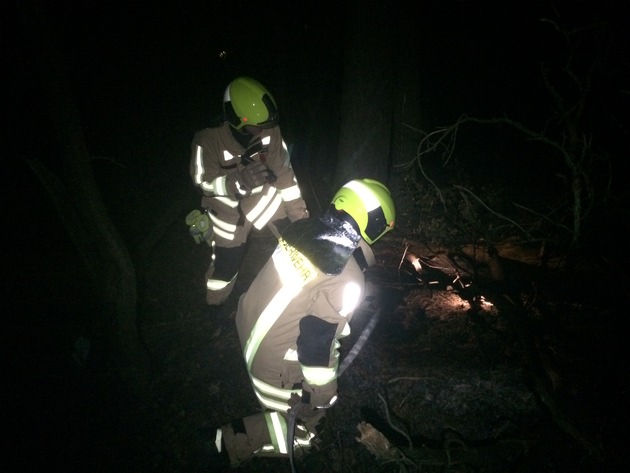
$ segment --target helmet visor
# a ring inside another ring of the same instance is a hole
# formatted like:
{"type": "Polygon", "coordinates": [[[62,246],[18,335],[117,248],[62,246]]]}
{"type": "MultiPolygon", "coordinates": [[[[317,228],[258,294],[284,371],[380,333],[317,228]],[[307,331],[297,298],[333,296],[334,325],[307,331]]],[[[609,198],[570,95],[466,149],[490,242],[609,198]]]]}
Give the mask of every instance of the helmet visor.
{"type": "Polygon", "coordinates": [[[278,124],[279,116],[277,109],[272,99],[268,94],[263,94],[262,100],[265,105],[267,109],[269,114],[268,118],[264,122],[256,123],[255,125],[263,129],[267,129],[275,127],[278,124]]]}
{"type": "Polygon", "coordinates": [[[365,235],[373,242],[377,240],[387,232],[391,229],[389,224],[386,219],[382,206],[379,206],[374,209],[368,212],[368,220],[367,225],[364,231],[365,235]]]}

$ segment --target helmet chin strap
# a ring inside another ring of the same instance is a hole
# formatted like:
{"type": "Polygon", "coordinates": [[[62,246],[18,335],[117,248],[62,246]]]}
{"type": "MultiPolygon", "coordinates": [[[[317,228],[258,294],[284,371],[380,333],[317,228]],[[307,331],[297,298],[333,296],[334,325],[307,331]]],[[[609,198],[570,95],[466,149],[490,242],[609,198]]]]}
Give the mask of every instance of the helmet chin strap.
{"type": "Polygon", "coordinates": [[[248,133],[242,129],[237,129],[230,125],[230,129],[233,136],[237,142],[247,149],[252,140],[252,138],[256,136],[252,134],[248,133]]]}
{"type": "Polygon", "coordinates": [[[264,129],[255,125],[246,125],[241,128],[242,132],[243,133],[250,136],[257,136],[261,134],[263,130],[264,129]]]}

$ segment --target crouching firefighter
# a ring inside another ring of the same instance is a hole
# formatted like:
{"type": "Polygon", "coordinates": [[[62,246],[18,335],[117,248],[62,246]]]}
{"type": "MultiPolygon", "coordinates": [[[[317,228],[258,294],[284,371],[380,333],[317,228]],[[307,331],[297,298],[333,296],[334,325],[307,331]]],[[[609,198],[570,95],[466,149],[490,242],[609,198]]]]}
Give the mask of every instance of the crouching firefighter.
{"type": "Polygon", "coordinates": [[[222,461],[234,467],[255,456],[288,456],[290,452],[308,448],[316,437],[327,408],[333,405],[337,397],[337,383],[339,364],[339,340],[350,333],[350,323],[355,308],[365,299],[366,285],[364,271],[376,261],[370,246],[394,227],[395,209],[389,190],[380,182],[369,179],[357,179],[346,183],[335,195],[324,216],[296,221],[285,230],[273,254],[239,301],[236,322],[245,362],[254,391],[262,407],[262,411],[224,425],[207,434],[207,451],[215,466],[222,461]],[[289,412],[295,412],[299,404],[293,446],[287,443],[289,412]]]}
{"type": "Polygon", "coordinates": [[[223,107],[223,121],[220,126],[203,129],[193,136],[190,172],[194,184],[202,193],[201,207],[204,211],[195,210],[187,216],[186,221],[196,242],[205,241],[213,248],[211,263],[206,273],[206,302],[210,305],[221,305],[232,292],[245,252],[245,244],[251,229],[260,230],[270,222],[288,219],[287,223],[308,217],[309,215],[289,159],[289,155],[278,124],[279,117],[275,101],[267,89],[257,81],[248,77],[238,77],[229,84],[224,92],[223,107]]]}

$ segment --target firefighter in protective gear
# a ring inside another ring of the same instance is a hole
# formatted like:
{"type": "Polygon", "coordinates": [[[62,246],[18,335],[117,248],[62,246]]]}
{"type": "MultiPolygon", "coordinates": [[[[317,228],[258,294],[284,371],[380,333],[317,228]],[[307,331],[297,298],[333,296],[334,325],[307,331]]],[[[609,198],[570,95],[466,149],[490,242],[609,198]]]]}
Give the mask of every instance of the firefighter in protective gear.
{"type": "Polygon", "coordinates": [[[347,183],[336,193],[328,209],[322,217],[296,221],[285,230],[274,253],[239,301],[236,322],[246,365],[254,391],[264,411],[227,424],[211,432],[209,442],[217,452],[226,453],[233,468],[253,456],[287,456],[291,446],[287,444],[287,412],[298,402],[302,402],[294,439],[296,449],[309,447],[325,414],[325,409],[333,404],[337,397],[337,377],[339,362],[339,340],[350,333],[349,323],[355,309],[365,297],[366,286],[364,272],[375,260],[370,246],[394,227],[395,209],[389,190],[380,182],[369,179],[357,179],[347,183]]]}
{"type": "MultiPolygon", "coordinates": [[[[302,197],[297,180],[290,164],[288,150],[278,125],[279,116],[275,100],[266,88],[256,80],[248,77],[238,77],[229,84],[224,92],[223,107],[223,122],[220,126],[203,129],[193,136],[190,172],[194,185],[202,191],[201,206],[212,222],[212,232],[205,232],[206,240],[213,249],[212,260],[206,274],[207,295],[206,302],[211,305],[219,305],[227,299],[232,291],[245,253],[245,244],[252,228],[259,230],[269,223],[283,219],[292,222],[309,217],[305,202],[302,197]]],[[[191,235],[197,232],[191,225],[191,235]]]]}

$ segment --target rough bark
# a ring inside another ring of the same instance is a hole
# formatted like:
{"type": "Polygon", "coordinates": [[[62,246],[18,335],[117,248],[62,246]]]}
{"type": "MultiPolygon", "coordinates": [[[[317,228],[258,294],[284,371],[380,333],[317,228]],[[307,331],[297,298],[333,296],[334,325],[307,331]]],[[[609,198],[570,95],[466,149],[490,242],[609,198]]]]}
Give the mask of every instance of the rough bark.
{"type": "Polygon", "coordinates": [[[105,341],[115,371],[130,390],[141,396],[148,374],[147,357],[140,343],[136,326],[137,306],[137,289],[135,268],[128,251],[109,215],[101,197],[91,164],[91,158],[85,142],[79,116],[70,85],[62,66],[62,57],[55,45],[53,31],[47,23],[45,13],[37,2],[22,2],[21,6],[26,31],[32,43],[32,50],[41,76],[42,95],[48,106],[52,125],[60,147],[60,155],[63,178],[56,177],[42,162],[31,162],[31,167],[35,169],[58,209],[66,230],[77,245],[90,272],[94,277],[95,292],[101,299],[102,310],[94,316],[101,318],[99,326],[106,328],[105,341]]]}

